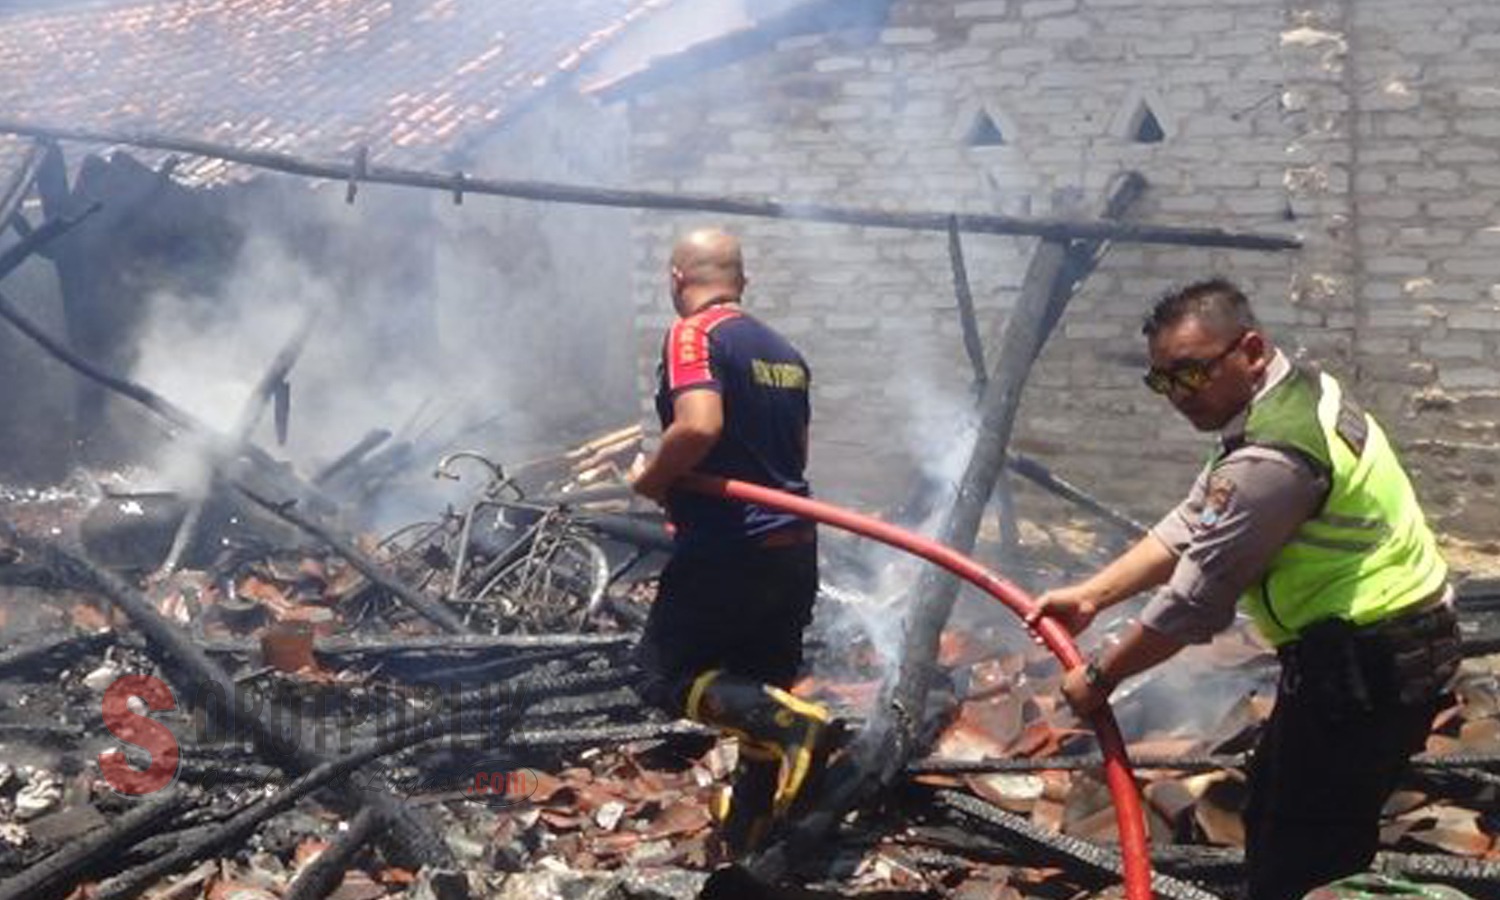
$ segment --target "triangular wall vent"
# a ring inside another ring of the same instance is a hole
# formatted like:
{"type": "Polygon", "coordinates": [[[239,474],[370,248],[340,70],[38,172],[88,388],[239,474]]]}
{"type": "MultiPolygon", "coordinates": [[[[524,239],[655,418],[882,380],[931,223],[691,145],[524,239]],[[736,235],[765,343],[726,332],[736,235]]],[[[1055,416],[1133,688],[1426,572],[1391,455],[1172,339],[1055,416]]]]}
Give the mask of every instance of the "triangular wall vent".
{"type": "Polygon", "coordinates": [[[1161,143],[1165,137],[1165,131],[1154,112],[1147,103],[1142,102],[1133,118],[1133,126],[1130,130],[1130,139],[1137,143],[1150,144],[1161,143]]]}
{"type": "Polygon", "coordinates": [[[986,110],[980,110],[977,114],[965,139],[968,146],[976,147],[989,146],[1004,146],[1007,142],[1002,130],[991,115],[986,110]]]}

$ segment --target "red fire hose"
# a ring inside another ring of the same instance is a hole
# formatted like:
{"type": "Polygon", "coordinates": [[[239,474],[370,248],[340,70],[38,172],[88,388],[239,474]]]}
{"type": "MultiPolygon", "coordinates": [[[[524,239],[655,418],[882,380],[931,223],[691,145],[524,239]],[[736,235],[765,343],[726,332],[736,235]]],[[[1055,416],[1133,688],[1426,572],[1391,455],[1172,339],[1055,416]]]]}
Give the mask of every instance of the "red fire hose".
{"type": "MultiPolygon", "coordinates": [[[[981,589],[1023,618],[1034,609],[1034,602],[1025,592],[971,559],[942,544],[893,525],[836,506],[757,485],[694,473],[683,478],[678,484],[700,493],[771,507],[885,543],[937,564],[981,589]]],[[[1123,863],[1124,886],[1128,900],[1152,900],[1151,873],[1145,822],[1122,735],[1107,703],[1090,718],[1102,751],[1107,784],[1114,802],[1123,863]]],[[[1065,668],[1072,669],[1085,661],[1065,629],[1053,620],[1043,618],[1033,630],[1065,668]]]]}

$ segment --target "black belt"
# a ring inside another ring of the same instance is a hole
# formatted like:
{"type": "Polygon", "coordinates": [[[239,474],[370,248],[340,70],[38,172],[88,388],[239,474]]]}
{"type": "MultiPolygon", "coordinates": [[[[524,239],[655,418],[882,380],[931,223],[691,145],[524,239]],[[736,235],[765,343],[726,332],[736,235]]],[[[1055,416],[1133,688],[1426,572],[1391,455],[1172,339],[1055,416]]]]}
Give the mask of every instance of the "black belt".
{"type": "Polygon", "coordinates": [[[799,546],[814,543],[816,539],[816,530],[815,526],[803,524],[797,524],[778,529],[761,536],[755,542],[756,547],[766,549],[799,546]]]}
{"type": "Polygon", "coordinates": [[[1387,619],[1360,627],[1339,619],[1324,620],[1304,629],[1298,641],[1277,648],[1284,669],[1280,689],[1290,694],[1306,690],[1323,693],[1330,710],[1337,706],[1369,710],[1384,697],[1408,704],[1429,702],[1441,691],[1449,689],[1461,658],[1455,609],[1444,601],[1447,588],[1387,619]]]}
{"type": "Polygon", "coordinates": [[[1357,630],[1360,635],[1378,635],[1391,638],[1428,636],[1433,631],[1446,629],[1458,619],[1451,603],[1445,602],[1448,590],[1446,585],[1429,597],[1389,618],[1372,623],[1357,630]]]}

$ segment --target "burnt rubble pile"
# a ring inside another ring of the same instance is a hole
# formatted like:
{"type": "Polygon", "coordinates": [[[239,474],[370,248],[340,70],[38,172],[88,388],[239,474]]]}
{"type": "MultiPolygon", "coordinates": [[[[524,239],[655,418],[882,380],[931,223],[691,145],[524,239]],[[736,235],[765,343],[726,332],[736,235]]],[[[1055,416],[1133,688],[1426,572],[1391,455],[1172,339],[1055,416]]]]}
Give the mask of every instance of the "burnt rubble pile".
{"type": "MultiPolygon", "coordinates": [[[[509,470],[472,453],[441,459],[440,474],[470,465],[488,475],[470,502],[377,538],[345,538],[339,518],[240,492],[226,514],[205,503],[199,533],[174,566],[165,565],[193,505],[167,495],[8,492],[0,560],[0,745],[0,898],[296,898],[611,896],[694,896],[722,859],[709,812],[711,795],[734,768],[735,746],[643,707],[630,688],[630,652],[668,546],[659,516],[632,505],[622,477],[642,438],[633,427],[509,470]]],[[[848,817],[827,850],[798,868],[806,895],[1068,897],[1116,891],[1120,868],[1113,811],[1091,733],[1059,702],[1057,666],[1010,621],[965,608],[943,636],[925,755],[882,797],[848,817]]],[[[1245,754],[1269,708],[1274,657],[1236,631],[1122,691],[1116,704],[1146,803],[1161,897],[1232,897],[1238,889],[1245,754]]],[[[1495,812],[1500,785],[1500,673],[1494,585],[1475,581],[1464,589],[1468,650],[1455,703],[1439,717],[1428,750],[1388,807],[1380,866],[1390,874],[1477,890],[1500,877],[1495,812]]],[[[874,706],[883,671],[882,649],[850,622],[897,617],[901,599],[835,585],[868,582],[852,545],[830,534],[825,589],[812,639],[811,675],[796,690],[830,705],[855,729],[874,706]]],[[[1059,551],[1021,543],[1034,569],[1059,551]]]]}

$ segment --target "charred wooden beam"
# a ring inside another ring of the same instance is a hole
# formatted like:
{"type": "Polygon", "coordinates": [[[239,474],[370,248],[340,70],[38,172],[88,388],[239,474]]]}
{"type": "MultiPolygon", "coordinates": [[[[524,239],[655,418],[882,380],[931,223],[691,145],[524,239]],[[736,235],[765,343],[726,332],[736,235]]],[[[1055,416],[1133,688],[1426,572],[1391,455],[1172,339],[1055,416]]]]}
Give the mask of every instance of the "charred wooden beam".
{"type": "MultiPolygon", "coordinates": [[[[1052,294],[1044,314],[1042,329],[1043,335],[1050,335],[1061,318],[1063,312],[1072,296],[1096,267],[1108,250],[1111,240],[1106,237],[1075,240],[1069,246],[1062,270],[1054,282],[1052,294]]],[[[1102,216],[1105,221],[1123,220],[1147,189],[1147,181],[1138,172],[1128,171],[1123,174],[1113,186],[1106,201],[1102,216]]],[[[1033,356],[1040,355],[1043,344],[1038,344],[1033,350],[1033,356]]]]}
{"type": "MultiPolygon", "coordinates": [[[[615,688],[631,683],[638,675],[624,667],[612,667],[603,670],[561,673],[531,674],[517,677],[501,686],[492,685],[451,694],[440,695],[435,715],[444,716],[454,713],[462,714],[476,710],[483,711],[493,710],[497,698],[521,698],[532,704],[548,698],[584,695],[615,688]]],[[[394,722],[396,727],[384,730],[380,734],[394,734],[409,726],[394,722]]]]}
{"type": "Polygon", "coordinates": [[[372,838],[377,828],[382,824],[378,815],[368,807],[359,812],[350,823],[348,829],[338,835],[333,842],[299,873],[284,895],[283,900],[323,900],[339,887],[353,859],[372,838]]]}
{"type": "Polygon", "coordinates": [[[81,224],[103,207],[100,203],[94,203],[73,216],[67,216],[51,219],[42,226],[31,231],[23,238],[0,254],[0,279],[5,278],[33,255],[42,252],[46,246],[81,224]]]}
{"type": "Polygon", "coordinates": [[[383,570],[378,563],[322,525],[296,511],[291,503],[276,503],[259,495],[241,484],[235,484],[238,493],[259,507],[295,526],[327,545],[333,552],[343,558],[369,580],[445,631],[454,634],[464,634],[469,630],[451,609],[403,583],[383,570]]]}
{"type": "Polygon", "coordinates": [[[663,522],[651,516],[647,517],[579,510],[574,517],[575,521],[610,537],[650,550],[671,551],[673,544],[663,522]]]}
{"type": "MultiPolygon", "coordinates": [[[[916,599],[905,630],[898,672],[882,686],[877,711],[819,800],[816,809],[802,818],[779,845],[774,845],[753,862],[756,876],[769,880],[780,877],[797,857],[807,852],[842,820],[845,812],[892,784],[918,750],[941,635],[958,595],[958,577],[937,567],[924,568],[913,593],[916,599]]],[[[956,497],[937,538],[964,555],[973,551],[980,523],[998,478],[1004,471],[1007,450],[1026,379],[1061,309],[1102,254],[1104,248],[1088,238],[1076,240],[1048,236],[1038,246],[1029,265],[1016,306],[1004,324],[998,356],[980,401],[980,423],[956,497]]],[[[1138,196],[1144,181],[1131,172],[1114,185],[1104,211],[1118,215],[1138,196]]]]}
{"type": "MultiPolygon", "coordinates": [[[[914,760],[905,770],[910,774],[972,774],[1051,771],[1081,771],[1101,768],[1104,762],[1102,754],[1089,753],[1064,756],[967,760],[930,759],[914,760]]],[[[1248,754],[1219,754],[1215,755],[1186,755],[1171,757],[1141,757],[1132,755],[1132,767],[1137,770],[1154,769],[1169,769],[1179,771],[1214,771],[1243,768],[1248,762],[1248,754]]]]}
{"type": "MultiPolygon", "coordinates": [[[[387,796],[378,777],[350,778],[352,774],[381,758],[454,733],[483,726],[491,733],[509,731],[533,702],[576,689],[579,684],[597,684],[604,678],[598,673],[587,673],[583,676],[517,679],[496,686],[485,694],[486,704],[466,707],[462,711],[417,722],[345,755],[322,761],[270,795],[247,806],[222,823],[199,830],[160,857],[102,884],[91,900],[129,900],[165,876],[226,847],[242,843],[263,823],[321,788],[347,783],[363,799],[387,796]]],[[[376,811],[394,832],[399,822],[392,817],[409,811],[408,805],[376,806],[376,811]]],[[[392,833],[380,833],[377,838],[387,859],[401,858],[401,854],[392,855],[392,833]]]]}
{"type": "MultiPolygon", "coordinates": [[[[904,212],[682,193],[625,190],[548,182],[475,178],[466,174],[461,181],[465,193],[604,207],[696,212],[944,233],[954,221],[962,232],[1032,236],[1054,241],[1091,240],[1214,247],[1275,251],[1300,248],[1301,240],[1291,237],[1230,231],[1214,228],[1197,228],[943,212],[904,212]]],[[[0,133],[100,144],[120,144],[206,157],[307,177],[424,188],[451,194],[456,182],[454,175],[392,167],[311,160],[284,153],[253,150],[176,136],[40,126],[0,120],[0,133]]]]}
{"type": "Polygon", "coordinates": [[[297,329],[273,359],[247,400],[227,441],[210,452],[209,476],[200,494],[192,500],[178,528],[166,558],[158,570],[157,576],[163,578],[175,572],[188,549],[197,538],[205,509],[216,486],[223,480],[223,476],[240,456],[262,418],[267,403],[277,396],[288,374],[300,357],[318,317],[315,312],[304,315],[297,329]]]}
{"type": "MultiPolygon", "coordinates": [[[[433,727],[431,733],[416,741],[409,734],[372,748],[322,763],[274,793],[249,805],[221,824],[198,829],[187,836],[172,849],[152,860],[104,882],[93,896],[94,900],[130,900],[164,877],[178,871],[207,856],[248,839],[265,821],[291,808],[299,801],[317,790],[346,780],[355,769],[383,755],[439,735],[439,728],[433,727]]],[[[391,842],[388,834],[383,841],[388,856],[391,842]]]]}
{"type": "MultiPolygon", "coordinates": [[[[939,805],[969,822],[999,833],[1006,842],[1017,845],[1031,855],[1035,855],[1072,869],[1081,869],[1118,879],[1123,871],[1123,861],[1118,850],[1073,837],[1054,833],[1033,823],[1028,819],[1002,809],[976,797],[954,791],[940,790],[933,794],[939,805]]],[[[1219,900],[1218,896],[1181,879],[1153,871],[1151,886],[1155,896],[1175,900],[1219,900]]]]}
{"type": "Polygon", "coordinates": [[[14,217],[18,214],[23,202],[33,186],[44,149],[43,141],[37,140],[29,147],[20,163],[13,171],[12,176],[0,191],[0,232],[6,230],[14,217]]]}
{"type": "Polygon", "coordinates": [[[183,781],[211,786],[220,786],[226,783],[248,783],[266,786],[282,783],[285,779],[284,773],[274,766],[252,763],[234,763],[218,760],[184,759],[179,762],[178,775],[183,781]]]}
{"type": "Polygon", "coordinates": [[[71,890],[111,861],[122,851],[159,832],[164,825],[189,806],[191,797],[173,786],[93,832],[85,835],[19,873],[0,882],[0,900],[52,900],[66,896],[71,890]]]}
{"type": "Polygon", "coordinates": [[[23,741],[34,743],[44,742],[53,747],[74,747],[90,735],[81,725],[58,722],[0,722],[0,739],[23,741]]]}
{"type": "MultiPolygon", "coordinates": [[[[1382,851],[1377,853],[1371,869],[1376,872],[1400,878],[1442,883],[1483,891],[1475,896],[1492,896],[1496,884],[1500,884],[1500,861],[1462,857],[1448,854],[1382,851]]],[[[1153,848],[1152,863],[1188,878],[1215,877],[1242,873],[1244,854],[1240,848],[1193,845],[1178,845],[1153,848]]]]}
{"type": "MultiPolygon", "coordinates": [[[[144,407],[177,431],[194,434],[221,447],[225,439],[213,429],[161,395],[139,384],[112,374],[71,350],[21,313],[4,294],[0,294],[0,317],[30,339],[51,356],[82,376],[144,407]]],[[[253,443],[244,443],[244,458],[251,462],[253,474],[295,495],[326,505],[331,505],[316,488],[302,481],[253,443]]]]}
{"type": "Polygon", "coordinates": [[[320,470],[312,477],[312,484],[321,485],[326,483],[340,472],[355,464],[391,437],[392,433],[385,429],[374,429],[369,432],[354,445],[320,470]]]}
{"type": "Polygon", "coordinates": [[[1495,885],[1500,884],[1500,861],[1489,859],[1474,859],[1442,854],[1417,854],[1382,852],[1377,854],[1373,868],[1385,874],[1411,879],[1416,878],[1441,882],[1483,891],[1475,896],[1494,896],[1495,885]]]}
{"type": "Polygon", "coordinates": [[[560,729],[537,729],[512,733],[499,742],[503,747],[537,749],[609,747],[627,743],[682,737],[715,736],[714,730],[686,721],[674,721],[636,725],[621,725],[560,729]]]}
{"type": "Polygon", "coordinates": [[[567,492],[526,496],[526,502],[543,506],[566,506],[573,507],[602,502],[631,499],[636,495],[628,485],[618,484],[602,484],[567,492]]]}
{"type": "MultiPolygon", "coordinates": [[[[1068,242],[1048,239],[1038,247],[1029,266],[1015,308],[1005,322],[995,369],[980,400],[980,425],[952,508],[942,526],[941,541],[965,554],[972,552],[982,517],[996,483],[1005,468],[1007,450],[1026,381],[1032,367],[1067,302],[1104,252],[1103,246],[1089,240],[1068,242]]],[[[917,599],[903,645],[901,666],[897,682],[885,689],[891,724],[896,730],[885,738],[896,752],[885,756],[886,765],[880,776],[887,783],[915,750],[914,741],[923,719],[925,702],[940,635],[958,595],[959,581],[951,574],[931,566],[924,570],[915,592],[917,599]]],[[[1115,185],[1105,204],[1105,215],[1117,217],[1125,213],[1143,189],[1144,179],[1130,172],[1115,185]]]]}
{"type": "Polygon", "coordinates": [[[1244,852],[1236,848],[1190,844],[1174,845],[1156,845],[1151,848],[1151,863],[1154,868],[1174,876],[1195,881],[1240,882],[1244,879],[1244,852]]]}
{"type": "MultiPolygon", "coordinates": [[[[966,555],[973,550],[978,530],[996,481],[1004,467],[1005,456],[1023,390],[1039,346],[1046,340],[1046,320],[1068,260],[1069,245],[1062,241],[1046,240],[1038,247],[1029,266],[1016,306],[1006,321],[995,368],[981,399],[980,422],[956,498],[940,530],[940,541],[966,555]]],[[[884,763],[878,779],[886,784],[916,751],[915,741],[921,726],[940,635],[958,596],[959,582],[955,576],[933,566],[924,569],[914,592],[916,602],[909,615],[897,680],[886,686],[883,699],[884,714],[876,720],[887,733],[875,735],[890,752],[879,754],[884,763]]]]}
{"type": "Polygon", "coordinates": [[[106,372],[74,353],[24,316],[5,295],[0,294],[0,317],[36,343],[46,352],[80,374],[145,407],[176,428],[187,431],[193,430],[198,426],[192,416],[160,395],[144,387],[106,372]]]}
{"type": "Polygon", "coordinates": [[[981,391],[988,379],[988,368],[985,362],[983,342],[978,325],[962,244],[962,238],[956,218],[950,217],[948,232],[948,249],[965,351],[973,371],[975,385],[981,391]]]}
{"type": "Polygon", "coordinates": [[[423,683],[438,683],[445,684],[492,680],[498,677],[530,671],[547,663],[580,655],[578,648],[559,648],[506,653],[485,660],[433,669],[423,670],[417,680],[423,683]]]}
{"type": "Polygon", "coordinates": [[[1022,454],[1008,454],[1006,462],[1007,468],[1041,488],[1084,509],[1132,537],[1142,537],[1148,528],[1127,514],[1104,503],[1077,486],[1057,476],[1035,459],[1022,454]]]}
{"type": "MultiPolygon", "coordinates": [[[[1033,362],[1039,357],[1047,338],[1056,328],[1070,299],[1096,267],[1108,249],[1109,242],[1105,240],[1080,240],[1070,243],[1064,256],[1061,270],[1053,280],[1052,292],[1042,313],[1041,339],[1032,349],[1033,362]]],[[[1005,470],[996,479],[995,492],[1001,516],[1000,526],[1003,546],[1007,552],[1006,561],[1011,561],[1019,543],[1019,529],[1016,521],[1013,494],[1007,472],[1018,467],[1008,458],[1005,470]]],[[[1105,221],[1122,220],[1143,194],[1148,183],[1138,172],[1128,171],[1122,176],[1108,196],[1102,216],[1105,221]]],[[[1109,515],[1110,511],[1073,488],[1070,498],[1094,512],[1103,514],[1108,521],[1117,522],[1119,517],[1109,515]]],[[[1053,479],[1039,480],[1028,475],[1034,482],[1057,493],[1061,483],[1053,479]]]]}
{"type": "MultiPolygon", "coordinates": [[[[116,576],[92,564],[89,560],[55,546],[36,546],[38,556],[51,556],[57,568],[67,571],[77,583],[98,591],[126,614],[148,639],[151,651],[168,672],[177,674],[177,686],[185,703],[204,709],[210,715],[226,719],[230,729],[244,728],[257,748],[275,763],[291,771],[308,771],[323,765],[325,761],[310,748],[315,746],[300,720],[277,710],[274,716],[253,707],[245,693],[237,688],[233,680],[178,628],[164,618],[146,598],[116,576]],[[217,692],[222,708],[209,699],[210,691],[217,692]]],[[[447,848],[430,828],[388,794],[368,793],[362,801],[375,805],[391,824],[381,843],[390,859],[418,864],[451,862],[447,848]]]]}
{"type": "MultiPolygon", "coordinates": [[[[913,761],[905,770],[910,774],[976,774],[1010,772],[1071,771],[1098,769],[1105,763],[1101,753],[1087,753],[1063,756],[969,760],[954,760],[931,758],[913,761]]],[[[1132,755],[1132,766],[1135,770],[1214,771],[1246,768],[1250,763],[1250,753],[1234,754],[1187,754],[1172,756],[1132,755]]],[[[1486,768],[1500,768],[1500,753],[1461,753],[1457,754],[1421,754],[1411,759],[1410,766],[1415,769],[1482,773],[1486,768]]]]}
{"type": "MultiPolygon", "coordinates": [[[[1048,298],[1032,301],[1042,304],[1040,332],[1048,336],[1057,324],[1072,294],[1097,264],[1107,249],[1108,241],[1076,241],[1069,244],[1059,265],[1048,298]]],[[[1126,516],[1108,507],[1082,490],[1055,477],[1036,461],[1018,454],[1007,456],[1006,467],[1043,488],[1120,527],[1130,534],[1144,533],[1144,528],[1126,516]]],[[[1137,172],[1127,172],[1117,181],[1105,205],[1103,215],[1106,220],[1122,218],[1143,193],[1147,183],[1137,172]]],[[[1016,529],[1007,480],[1003,475],[996,479],[995,488],[999,501],[1002,531],[1006,539],[1013,539],[1016,529]]],[[[929,512],[912,512],[930,507],[930,492],[924,484],[904,505],[902,520],[925,520],[929,512]]],[[[1034,360],[1040,353],[1044,341],[1029,350],[1034,360]]],[[[994,342],[1002,344],[1006,336],[1002,333],[990,335],[994,342]]],[[[1011,546],[1013,540],[1004,540],[1005,547],[1011,546]]]]}
{"type": "MultiPolygon", "coordinates": [[[[540,650],[584,651],[626,649],[640,637],[633,633],[610,634],[484,635],[466,634],[438,635],[408,635],[352,638],[335,636],[316,640],[317,654],[331,656],[378,656],[407,653],[427,654],[513,652],[540,650]]],[[[251,639],[202,641],[200,645],[206,652],[224,654],[245,654],[255,652],[259,644],[251,639]]]]}
{"type": "Polygon", "coordinates": [[[80,656],[95,652],[115,642],[118,637],[114,632],[100,632],[56,636],[31,645],[13,648],[0,654],[0,678],[17,671],[33,669],[41,661],[52,660],[64,665],[80,656]]]}

